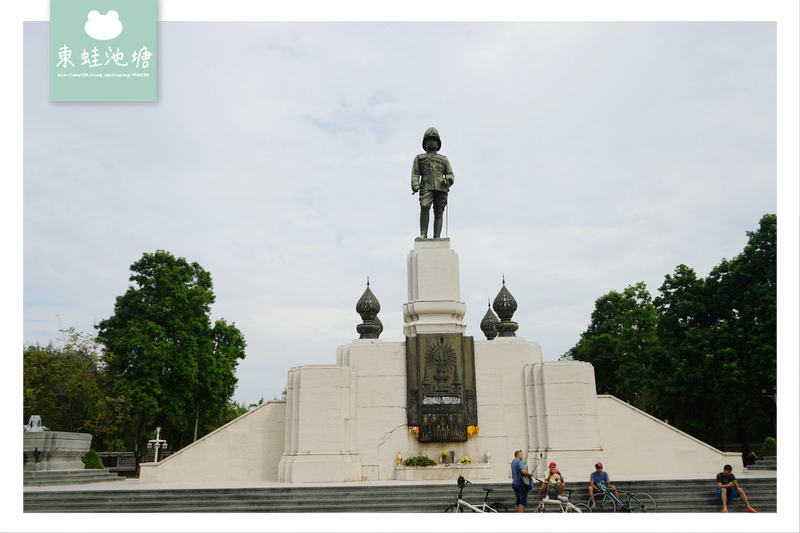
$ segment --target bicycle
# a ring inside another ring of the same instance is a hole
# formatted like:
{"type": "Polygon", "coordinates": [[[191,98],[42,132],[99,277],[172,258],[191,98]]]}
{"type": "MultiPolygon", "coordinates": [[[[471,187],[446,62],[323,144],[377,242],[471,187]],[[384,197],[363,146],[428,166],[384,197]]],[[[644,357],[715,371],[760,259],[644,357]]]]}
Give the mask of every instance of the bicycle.
{"type": "Polygon", "coordinates": [[[485,492],[485,497],[482,503],[477,505],[473,505],[463,500],[462,495],[465,486],[472,483],[461,476],[458,479],[459,492],[453,503],[445,509],[446,513],[464,512],[465,508],[473,512],[481,512],[479,513],[491,512],[496,513],[509,511],[503,503],[499,501],[488,502],[489,496],[494,489],[492,488],[482,488],[485,492]]]}
{"type": "Polygon", "coordinates": [[[614,494],[613,489],[609,489],[603,481],[599,482],[600,491],[591,496],[587,502],[588,508],[599,510],[603,512],[616,512],[618,508],[624,512],[637,513],[657,512],[657,504],[654,498],[645,492],[637,492],[633,493],[626,491],[617,491],[623,493],[626,500],[625,503],[618,497],[614,494]]]}
{"type": "MultiPolygon", "coordinates": [[[[572,493],[574,489],[564,489],[568,496],[559,496],[555,499],[550,498],[548,493],[545,493],[544,497],[540,499],[538,504],[534,512],[539,513],[545,513],[547,505],[557,505],[562,513],[591,513],[591,508],[587,505],[582,503],[574,504],[569,501],[572,493]]],[[[534,478],[540,485],[544,485],[544,482],[538,479],[534,478]]],[[[545,488],[549,490],[549,486],[545,488]]]]}

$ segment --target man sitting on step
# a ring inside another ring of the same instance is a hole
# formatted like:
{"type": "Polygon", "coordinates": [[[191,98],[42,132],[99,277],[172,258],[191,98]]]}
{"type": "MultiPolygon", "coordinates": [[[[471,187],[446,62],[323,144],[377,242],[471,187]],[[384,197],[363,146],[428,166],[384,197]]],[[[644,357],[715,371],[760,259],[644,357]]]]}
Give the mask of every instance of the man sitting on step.
{"type": "Polygon", "coordinates": [[[718,473],[716,477],[716,494],[721,498],[722,506],[722,513],[728,513],[727,502],[731,499],[735,499],[739,498],[745,505],[748,512],[755,513],[757,512],[750,504],[745,492],[740,486],[733,473],[731,465],[726,464],[723,468],[723,472],[718,473]]]}

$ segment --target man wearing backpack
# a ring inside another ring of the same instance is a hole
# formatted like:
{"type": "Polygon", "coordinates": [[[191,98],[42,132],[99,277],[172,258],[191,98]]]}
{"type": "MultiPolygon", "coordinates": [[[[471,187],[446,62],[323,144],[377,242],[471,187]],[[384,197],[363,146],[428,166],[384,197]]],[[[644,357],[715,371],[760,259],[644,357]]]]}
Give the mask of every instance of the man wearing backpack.
{"type": "Polygon", "coordinates": [[[514,459],[511,464],[512,486],[516,496],[515,509],[516,512],[524,512],[527,504],[528,492],[531,488],[531,479],[534,474],[526,470],[526,466],[522,460],[523,454],[522,450],[517,450],[514,455],[514,459]],[[522,478],[528,477],[527,481],[522,478]]]}

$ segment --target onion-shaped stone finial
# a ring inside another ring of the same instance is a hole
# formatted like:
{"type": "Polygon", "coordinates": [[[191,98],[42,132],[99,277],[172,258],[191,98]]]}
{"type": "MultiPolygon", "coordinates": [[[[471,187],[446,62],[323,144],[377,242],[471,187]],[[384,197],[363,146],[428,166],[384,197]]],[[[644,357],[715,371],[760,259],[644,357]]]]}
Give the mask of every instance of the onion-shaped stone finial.
{"type": "Polygon", "coordinates": [[[495,326],[499,337],[516,337],[515,332],[518,328],[518,324],[510,320],[517,309],[517,302],[505,286],[505,280],[503,275],[502,287],[498,294],[495,298],[493,304],[493,308],[500,320],[495,326]]]}
{"type": "Polygon", "coordinates": [[[480,324],[480,327],[488,340],[494,339],[498,334],[496,329],[496,325],[499,321],[499,319],[495,313],[491,310],[491,301],[489,301],[487,311],[480,324]]]}
{"type": "Polygon", "coordinates": [[[356,311],[361,317],[363,322],[356,327],[361,339],[378,338],[383,329],[382,324],[377,316],[380,310],[380,304],[370,288],[369,279],[367,277],[367,288],[358,301],[356,305],[356,311]]]}

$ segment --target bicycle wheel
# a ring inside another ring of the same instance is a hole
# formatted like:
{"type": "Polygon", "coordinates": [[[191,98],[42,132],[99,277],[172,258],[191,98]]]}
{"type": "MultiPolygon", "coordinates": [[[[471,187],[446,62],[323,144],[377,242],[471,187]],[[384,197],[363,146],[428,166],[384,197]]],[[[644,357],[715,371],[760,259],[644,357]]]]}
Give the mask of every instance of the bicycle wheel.
{"type": "Polygon", "coordinates": [[[578,504],[574,504],[566,506],[566,513],[591,513],[592,511],[589,506],[585,504],[580,503],[578,504]]]}
{"type": "Polygon", "coordinates": [[[655,500],[649,494],[642,492],[638,492],[633,494],[628,498],[627,505],[630,511],[631,512],[640,513],[652,513],[657,512],[657,505],[655,500]]]}
{"type": "Polygon", "coordinates": [[[458,512],[461,513],[463,512],[463,508],[455,504],[453,504],[446,508],[445,512],[448,513],[454,513],[458,512]]]}
{"type": "Polygon", "coordinates": [[[508,512],[507,508],[503,503],[499,501],[495,501],[488,504],[493,510],[499,513],[503,513],[508,512]]]}
{"type": "Polygon", "coordinates": [[[617,506],[612,498],[606,492],[597,492],[588,500],[587,505],[592,512],[606,512],[615,513],[617,506]]]}

